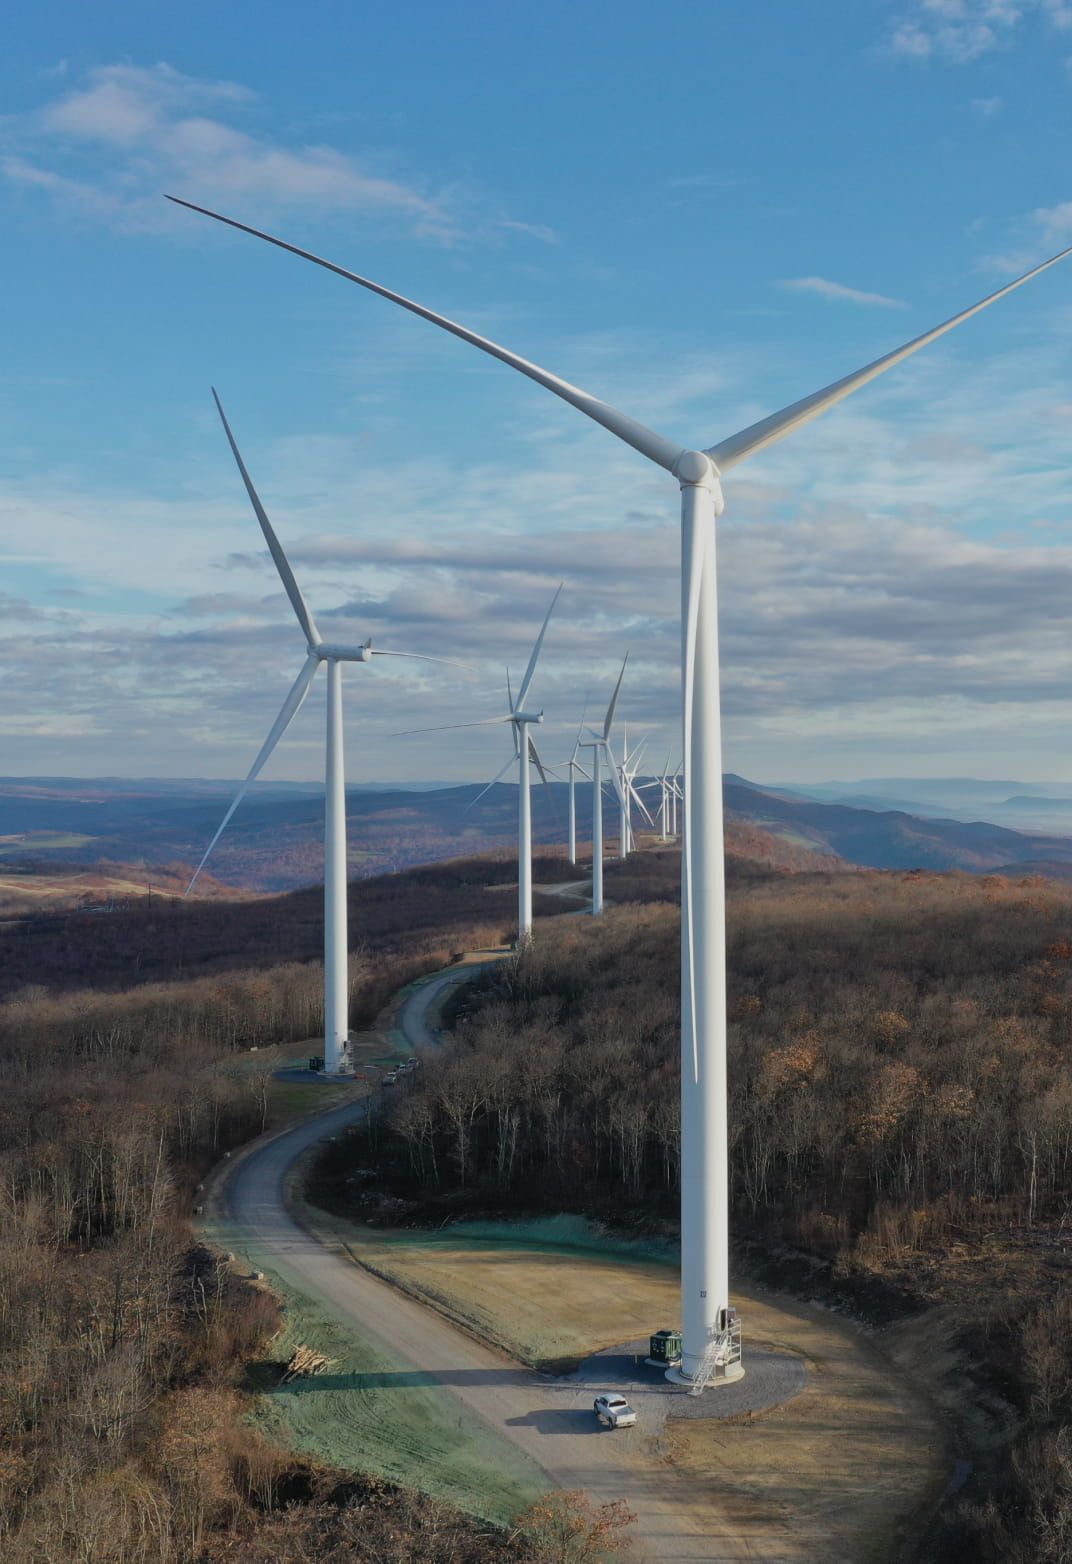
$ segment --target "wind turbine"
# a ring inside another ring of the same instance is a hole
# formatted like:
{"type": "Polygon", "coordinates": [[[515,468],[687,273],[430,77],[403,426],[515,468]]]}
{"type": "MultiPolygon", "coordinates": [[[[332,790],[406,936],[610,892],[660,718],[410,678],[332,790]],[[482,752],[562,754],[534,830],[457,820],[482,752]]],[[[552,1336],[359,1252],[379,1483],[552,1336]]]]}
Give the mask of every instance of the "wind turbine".
{"type": "Polygon", "coordinates": [[[265,232],[195,204],[169,196],[171,200],[319,265],[445,330],[543,386],[667,472],[680,488],[682,533],[681,580],[684,813],[682,921],[682,1091],[681,1154],[683,1378],[705,1384],[729,1331],[729,1150],[727,1116],[725,918],[722,772],[716,574],[716,522],[725,507],[720,478],[731,468],[799,429],[897,364],[1072,253],[1071,246],[932,329],[874,361],[709,447],[696,449],[654,431],[600,399],[487,338],[374,281],[265,232]]]}
{"type": "Polygon", "coordinates": [[[568,770],[568,857],[571,865],[576,865],[577,855],[576,846],[576,779],[578,775],[590,781],[590,775],[580,763],[577,757],[582,746],[581,735],[584,728],[584,722],[587,706],[586,701],[574,746],[567,764],[568,770]]]}
{"type": "Polygon", "coordinates": [[[543,782],[547,782],[549,769],[541,761],[530,731],[531,725],[542,723],[544,712],[527,712],[525,705],[548,625],[562,589],[561,583],[555,592],[536,640],[516,700],[513,696],[509,672],[507,676],[508,711],[500,716],[471,723],[450,724],[440,728],[412,730],[408,733],[452,731],[462,728],[510,723],[512,728],[514,751],[499,771],[472,801],[465,813],[473,809],[516,761],[518,765],[519,798],[518,803],[518,944],[520,949],[532,936],[532,854],[530,760],[535,766],[543,782]]]}
{"type": "Polygon", "coordinates": [[[341,674],[342,663],[368,663],[375,656],[405,657],[438,663],[445,660],[372,647],[371,638],[357,646],[324,642],[250,477],[215,389],[213,395],[230,447],[277,570],[306,640],[307,653],[305,662],[247,776],[235,796],[186,889],[188,897],[234,812],[301,708],[321,662],[328,668],[325,790],[324,1073],[335,1074],[345,1069],[349,1035],[348,1012],[347,856],[341,674]]]}
{"type": "Polygon", "coordinates": [[[666,842],[669,835],[670,763],[670,755],[668,754],[663,773],[657,778],[641,786],[640,791],[652,790],[656,788],[660,789],[659,818],[659,828],[661,839],[666,842]]]}
{"type": "Polygon", "coordinates": [[[643,815],[649,826],[654,827],[654,823],[635,785],[635,779],[639,769],[640,761],[647,744],[646,737],[641,739],[632,752],[628,751],[627,728],[623,732],[623,758],[619,770],[622,831],[619,856],[624,860],[634,848],[632,825],[632,805],[636,805],[643,815]]]}
{"type": "Polygon", "coordinates": [[[629,656],[626,652],[600,732],[588,728],[590,739],[580,742],[580,747],[592,749],[592,770],[591,774],[593,794],[592,817],[592,916],[600,916],[603,910],[603,817],[602,764],[605,757],[621,808],[624,796],[609,741],[614,719],[615,710],[620,693],[629,656]]]}

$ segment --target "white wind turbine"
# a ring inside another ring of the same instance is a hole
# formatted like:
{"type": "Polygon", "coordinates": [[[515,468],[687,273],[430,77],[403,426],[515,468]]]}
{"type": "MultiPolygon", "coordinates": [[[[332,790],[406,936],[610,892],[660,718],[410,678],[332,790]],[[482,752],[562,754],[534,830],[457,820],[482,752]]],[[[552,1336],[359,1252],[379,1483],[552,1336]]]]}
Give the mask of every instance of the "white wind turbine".
{"type": "Polygon", "coordinates": [[[659,829],[661,840],[666,841],[669,835],[670,802],[670,755],[668,754],[663,773],[657,778],[641,786],[640,791],[659,789],[660,794],[659,811],[659,829]]]}
{"type": "Polygon", "coordinates": [[[530,759],[546,784],[549,770],[541,761],[530,731],[531,725],[543,722],[543,711],[529,712],[524,709],[550,619],[562,589],[561,583],[555,592],[533,648],[526,671],[515,702],[507,671],[508,711],[503,715],[470,723],[450,724],[430,729],[409,730],[404,736],[420,732],[441,732],[486,725],[511,724],[514,751],[499,771],[472,801],[465,813],[473,809],[516,761],[518,767],[518,891],[519,895],[518,934],[519,948],[530,939],[532,927],[532,853],[530,759]]]}
{"type": "Polygon", "coordinates": [[[621,828],[619,857],[624,860],[634,848],[632,821],[633,804],[640,810],[650,827],[654,824],[634,782],[647,741],[645,736],[630,753],[628,746],[628,736],[627,727],[623,727],[623,759],[618,769],[621,828]]]}
{"type": "Polygon", "coordinates": [[[589,393],[464,326],[372,280],[267,233],[190,202],[168,198],[321,266],[447,331],[531,379],[603,427],[670,475],[681,492],[681,589],[684,815],[682,923],[682,1087],[681,1154],[683,1377],[705,1384],[723,1346],[729,1319],[729,1149],[727,1115],[725,919],[722,775],[716,577],[716,522],[725,507],[720,478],[733,467],[797,430],[911,355],[1071,254],[1071,246],[950,319],[876,360],[713,445],[696,449],[660,434],[589,393]]]}
{"type": "Polygon", "coordinates": [[[230,447],[277,570],[306,640],[307,653],[305,662],[247,776],[233,800],[184,893],[188,896],[227,824],[300,709],[321,662],[328,666],[325,789],[324,1053],[326,1074],[345,1069],[349,1034],[348,1009],[347,857],[341,674],[342,663],[367,663],[375,656],[403,657],[436,662],[445,661],[412,653],[381,650],[372,646],[371,638],[359,646],[324,643],[250,477],[215,389],[213,395],[230,447]]]}
{"type": "Polygon", "coordinates": [[[568,770],[568,858],[571,865],[576,865],[577,857],[576,822],[576,781],[577,775],[590,781],[590,775],[581,764],[578,757],[582,744],[581,735],[583,731],[587,705],[586,701],[574,746],[567,764],[568,770]]]}
{"type": "Polygon", "coordinates": [[[580,748],[591,748],[592,755],[592,916],[600,916],[603,910],[603,821],[602,766],[605,758],[619,803],[619,808],[623,808],[624,794],[610,746],[610,737],[613,725],[615,710],[621,689],[629,655],[627,651],[604,719],[601,733],[589,728],[590,739],[580,742],[580,748]]]}

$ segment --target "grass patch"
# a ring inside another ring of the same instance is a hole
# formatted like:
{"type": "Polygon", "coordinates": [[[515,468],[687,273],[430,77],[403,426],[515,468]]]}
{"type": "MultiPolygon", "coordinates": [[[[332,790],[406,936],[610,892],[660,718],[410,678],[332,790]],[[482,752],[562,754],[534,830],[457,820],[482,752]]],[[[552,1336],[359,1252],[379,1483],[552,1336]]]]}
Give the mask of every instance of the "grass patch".
{"type": "MultiPolygon", "coordinates": [[[[270,1344],[271,1360],[247,1365],[247,1383],[254,1395],[250,1422],[276,1443],[339,1469],[377,1476],[447,1500],[471,1514],[502,1526],[546,1490],[546,1476],[518,1450],[496,1435],[429,1376],[333,1319],[329,1310],[290,1282],[278,1262],[252,1254],[250,1262],[263,1267],[284,1304],[284,1331],[270,1344]],[[330,1361],[323,1373],[282,1385],[279,1367],[301,1343],[326,1354],[330,1361]]],[[[221,1245],[235,1240],[226,1227],[215,1235],[221,1245]]]]}

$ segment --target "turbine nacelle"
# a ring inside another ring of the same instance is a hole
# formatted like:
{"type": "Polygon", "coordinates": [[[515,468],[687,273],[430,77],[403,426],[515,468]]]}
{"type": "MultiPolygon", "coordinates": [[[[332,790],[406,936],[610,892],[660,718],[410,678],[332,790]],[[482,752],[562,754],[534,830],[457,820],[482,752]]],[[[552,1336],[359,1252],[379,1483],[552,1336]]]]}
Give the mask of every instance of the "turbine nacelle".
{"type": "Polygon", "coordinates": [[[309,648],[320,661],[358,662],[371,662],[374,653],[370,640],[356,647],[333,643],[321,642],[309,648]]]}

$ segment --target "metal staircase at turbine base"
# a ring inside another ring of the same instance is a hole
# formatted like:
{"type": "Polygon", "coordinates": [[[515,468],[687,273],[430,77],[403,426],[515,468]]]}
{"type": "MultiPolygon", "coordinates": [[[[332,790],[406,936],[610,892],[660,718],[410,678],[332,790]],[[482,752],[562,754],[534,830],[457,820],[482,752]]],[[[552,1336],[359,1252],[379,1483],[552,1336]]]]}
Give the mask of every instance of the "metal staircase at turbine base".
{"type": "Polygon", "coordinates": [[[732,1324],[712,1337],[705,1351],[699,1368],[692,1380],[689,1390],[690,1395],[700,1395],[714,1379],[727,1379],[739,1377],[742,1354],[741,1325],[736,1319],[732,1324]]]}
{"type": "Polygon", "coordinates": [[[696,1374],[689,1378],[679,1375],[682,1382],[687,1385],[691,1397],[699,1395],[713,1382],[733,1381],[743,1376],[744,1370],[741,1365],[742,1355],[741,1323],[736,1316],[729,1325],[710,1338],[696,1374]]]}

